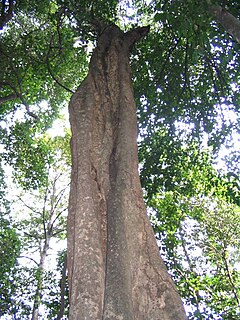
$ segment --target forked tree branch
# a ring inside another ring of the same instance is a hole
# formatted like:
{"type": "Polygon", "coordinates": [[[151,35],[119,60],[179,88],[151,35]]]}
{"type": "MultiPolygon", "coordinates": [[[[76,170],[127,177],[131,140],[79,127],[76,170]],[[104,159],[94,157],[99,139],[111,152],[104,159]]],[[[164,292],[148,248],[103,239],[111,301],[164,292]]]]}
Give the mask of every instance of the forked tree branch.
{"type": "Polygon", "coordinates": [[[129,32],[126,33],[126,37],[129,45],[130,50],[131,49],[133,45],[148,34],[150,30],[150,26],[142,26],[144,27],[139,27],[129,31],[129,32]]]}

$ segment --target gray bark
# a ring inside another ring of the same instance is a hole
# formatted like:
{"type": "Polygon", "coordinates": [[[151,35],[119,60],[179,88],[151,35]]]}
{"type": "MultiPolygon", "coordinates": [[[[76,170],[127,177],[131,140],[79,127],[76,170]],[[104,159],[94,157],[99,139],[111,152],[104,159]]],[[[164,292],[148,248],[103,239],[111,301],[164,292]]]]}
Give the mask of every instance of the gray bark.
{"type": "Polygon", "coordinates": [[[72,136],[71,148],[72,152],[72,171],[68,223],[68,269],[70,293],[70,320],[121,320],[181,320],[186,318],[180,298],[161,258],[151,226],[146,213],[138,172],[137,135],[137,125],[136,110],[131,82],[131,72],[129,64],[129,51],[133,44],[150,30],[144,26],[124,34],[117,26],[111,25],[102,30],[97,47],[93,53],[90,64],[89,73],[71,99],[69,107],[72,136]]]}
{"type": "Polygon", "coordinates": [[[224,29],[231,35],[232,35],[235,40],[239,43],[240,43],[240,21],[225,9],[219,5],[210,5],[209,8],[210,13],[211,13],[217,22],[221,24],[224,29]]]}
{"type": "Polygon", "coordinates": [[[46,236],[45,241],[43,248],[43,249],[40,254],[40,261],[38,267],[38,272],[37,285],[34,297],[34,301],[32,313],[31,320],[38,320],[39,318],[39,309],[41,304],[42,290],[43,273],[45,268],[45,263],[47,255],[47,253],[49,249],[49,244],[51,236],[49,235],[46,236]]]}

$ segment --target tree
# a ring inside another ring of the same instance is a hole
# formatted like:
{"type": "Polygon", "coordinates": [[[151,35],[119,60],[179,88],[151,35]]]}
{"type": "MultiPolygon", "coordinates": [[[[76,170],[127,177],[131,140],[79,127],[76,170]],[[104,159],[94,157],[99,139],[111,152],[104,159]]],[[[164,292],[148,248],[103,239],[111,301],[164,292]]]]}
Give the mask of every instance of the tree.
{"type": "Polygon", "coordinates": [[[0,303],[1,307],[0,312],[0,318],[11,307],[12,301],[12,297],[16,290],[15,286],[13,284],[12,279],[16,271],[17,267],[17,259],[20,254],[20,241],[19,236],[13,223],[11,217],[9,213],[9,204],[7,200],[4,187],[6,186],[3,180],[3,171],[0,167],[0,177],[1,181],[0,196],[0,252],[1,256],[0,267],[0,303]]]}
{"type": "Polygon", "coordinates": [[[239,259],[239,201],[239,192],[235,189],[238,184],[236,179],[229,180],[222,176],[211,166],[210,158],[206,152],[197,152],[197,148],[184,146],[177,149],[175,143],[175,152],[170,156],[165,158],[165,150],[153,149],[163,158],[158,160],[158,165],[152,177],[148,177],[149,168],[156,160],[146,158],[141,172],[143,184],[146,188],[145,193],[147,203],[152,212],[151,219],[162,255],[174,280],[187,308],[189,319],[239,319],[239,271],[237,267],[239,259]],[[169,182],[169,171],[172,175],[169,182]]]}
{"type": "Polygon", "coordinates": [[[180,300],[160,258],[151,227],[146,215],[138,173],[137,144],[137,125],[128,55],[131,46],[149,31],[148,27],[137,28],[124,34],[116,25],[100,25],[98,45],[92,56],[88,75],[72,98],[69,109],[72,132],[72,153],[73,165],[71,181],[68,223],[68,263],[70,294],[70,310],[69,319],[83,318],[88,319],[157,319],[162,318],[177,319],[185,319],[180,300]]]}
{"type": "MultiPolygon", "coordinates": [[[[175,282],[188,311],[188,319],[237,319],[239,315],[238,299],[239,291],[239,272],[238,268],[239,250],[238,234],[239,226],[239,169],[229,167],[227,175],[214,169],[214,161],[212,152],[207,149],[202,149],[196,142],[192,143],[182,139],[178,136],[169,136],[166,130],[161,129],[155,132],[151,139],[147,138],[140,146],[140,159],[141,167],[140,174],[146,202],[151,213],[151,220],[158,242],[161,254],[175,282]]],[[[232,165],[237,163],[233,160],[232,165]]]]}
{"type": "MultiPolygon", "coordinates": [[[[106,254],[106,290],[99,289],[96,313],[106,309],[104,316],[107,320],[109,312],[126,312],[126,318],[143,317],[144,309],[136,311],[138,302],[145,304],[146,302],[136,299],[142,283],[143,297],[148,297],[147,291],[153,280],[138,282],[139,275],[144,274],[143,278],[157,276],[159,271],[155,270],[150,274],[144,271],[149,261],[140,264],[137,271],[133,262],[138,260],[141,251],[155,256],[158,262],[150,262],[162,265],[153,244],[150,251],[143,238],[138,247],[132,239],[137,238],[146,222],[137,171],[136,124],[128,61],[128,55],[132,46],[148,29],[136,27],[124,34],[111,23],[118,23],[119,11],[122,18],[125,14],[119,9],[118,1],[66,1],[38,4],[34,2],[18,7],[19,14],[16,18],[20,26],[25,26],[24,31],[35,30],[33,41],[29,32],[24,34],[28,42],[20,41],[20,48],[26,48],[29,43],[39,43],[41,47],[34,47],[32,54],[19,58],[24,53],[8,49],[13,43],[13,30],[18,29],[13,25],[3,33],[2,40],[5,45],[1,51],[4,58],[2,73],[5,77],[1,84],[4,106],[3,115],[14,107],[6,98],[10,95],[21,101],[25,108],[30,130],[37,127],[32,123],[40,123],[41,130],[47,128],[45,124],[51,122],[37,106],[37,119],[29,106],[47,97],[47,90],[33,89],[28,93],[28,87],[33,88],[31,80],[34,73],[39,75],[36,82],[39,89],[46,78],[51,90],[51,98],[55,96],[60,100],[65,98],[55,88],[56,82],[61,92],[70,86],[63,85],[52,71],[48,53],[52,53],[51,60],[55,71],[61,74],[63,70],[67,76],[66,83],[71,83],[74,90],[77,71],[75,67],[69,74],[63,60],[55,60],[55,56],[61,57],[62,46],[60,40],[70,39],[68,49],[64,51],[67,58],[71,57],[74,42],[73,37],[78,36],[80,45],[86,44],[86,40],[99,40],[91,61],[89,74],[71,100],[70,109],[73,134],[72,144],[73,166],[69,222],[69,236],[69,262],[70,284],[70,318],[75,320],[82,301],[88,296],[78,297],[78,287],[93,290],[89,285],[84,286],[81,281],[88,281],[87,277],[80,280],[77,275],[81,255],[91,254],[84,245],[79,253],[77,243],[88,239],[95,250],[95,264],[90,263],[89,270],[93,269],[91,276],[97,275],[95,266],[102,276],[97,279],[99,288],[105,287],[105,252],[106,254]],[[86,204],[89,215],[82,213],[84,219],[94,219],[86,223],[86,232],[80,233],[79,226],[83,222],[77,219],[86,204]],[[144,216],[143,220],[136,218],[136,209],[139,205],[140,215],[144,216]],[[35,57],[36,64],[32,68],[28,68],[32,60],[28,57],[35,57]],[[10,63],[14,78],[9,79],[8,67],[10,63]],[[36,32],[33,21],[37,20],[40,32],[36,32]],[[31,13],[32,19],[26,21],[26,12],[31,13]],[[99,298],[104,294],[106,298],[102,307],[103,299],[99,298]],[[133,297],[131,287],[134,282],[136,286],[133,291],[133,297]],[[41,72],[37,73],[37,68],[42,65],[41,72]],[[83,116],[79,115],[78,104],[83,116]],[[102,212],[109,212],[106,218],[102,212]],[[129,229],[135,223],[135,230],[129,229]],[[117,234],[113,235],[113,225],[117,234]],[[122,264],[116,263],[118,257],[122,264]],[[80,206],[79,198],[84,202],[80,206]],[[131,206],[131,214],[127,214],[131,206]],[[117,281],[118,277],[125,281],[117,281]],[[116,57],[120,59],[117,65],[116,57]],[[96,84],[91,79],[97,79],[96,84]],[[51,33],[56,30],[55,36],[51,33]],[[102,227],[103,234],[99,233],[102,227]],[[101,237],[101,246],[98,241],[101,237]],[[118,108],[115,113],[114,106],[118,108]]],[[[136,15],[133,23],[128,23],[127,30],[132,28],[136,20],[142,25],[144,20],[149,19],[153,27],[147,39],[133,49],[133,58],[134,84],[142,139],[153,137],[158,127],[163,127],[171,138],[181,123],[188,124],[188,139],[200,141],[204,134],[208,134],[208,141],[216,150],[237,123],[227,122],[223,108],[237,112],[238,92],[238,57],[237,44],[213,23],[209,8],[213,3],[193,1],[153,1],[148,5],[143,1],[136,1],[134,3],[136,15]],[[219,114],[222,120],[219,125],[219,114]]],[[[152,244],[153,238],[149,224],[146,225],[148,238],[152,244]]],[[[91,307],[89,302],[87,310],[81,307],[82,312],[89,315],[91,307]]],[[[230,9],[236,9],[237,4],[233,0],[230,4],[230,9]]],[[[164,315],[171,319],[173,308],[164,315]]],[[[155,312],[150,304],[148,312],[155,312]]],[[[160,318],[157,313],[150,317],[160,318]]],[[[93,291],[92,300],[96,295],[96,290],[93,291]]],[[[48,99],[52,110],[51,102],[55,99],[48,99]]]]}
{"type": "MultiPolygon", "coordinates": [[[[64,137],[56,137],[52,139],[45,136],[38,139],[47,142],[48,148],[47,152],[54,158],[53,162],[49,164],[46,184],[35,190],[26,190],[26,179],[17,185],[18,189],[17,191],[16,200],[11,207],[12,214],[18,231],[19,243],[21,246],[21,253],[18,257],[18,266],[14,269],[15,275],[11,282],[15,290],[9,294],[10,296],[8,308],[2,308],[2,314],[14,315],[14,319],[33,319],[31,320],[43,319],[48,313],[57,316],[59,320],[64,316],[66,304],[65,298],[66,294],[66,270],[65,255],[59,257],[61,264],[56,272],[56,262],[54,258],[49,258],[52,254],[56,255],[56,250],[52,247],[58,247],[56,243],[60,243],[62,247],[60,250],[61,253],[66,245],[66,217],[69,189],[70,166],[69,133],[64,137]],[[59,282],[59,274],[62,273],[62,283],[60,289],[59,282]],[[42,315],[40,309],[44,310],[46,314],[42,315]],[[47,267],[50,261],[51,266],[47,267]],[[55,296],[59,294],[59,299],[55,296]]],[[[14,245],[9,239],[9,245],[6,240],[3,242],[6,252],[10,244],[12,248],[12,259],[6,256],[9,262],[3,261],[6,270],[8,264],[12,264],[15,258],[14,245]]],[[[3,280],[2,288],[6,291],[8,287],[3,280]]],[[[2,254],[4,261],[6,254],[2,254]]],[[[25,172],[29,169],[25,167],[25,172]]],[[[7,253],[9,254],[10,248],[7,253]]]]}

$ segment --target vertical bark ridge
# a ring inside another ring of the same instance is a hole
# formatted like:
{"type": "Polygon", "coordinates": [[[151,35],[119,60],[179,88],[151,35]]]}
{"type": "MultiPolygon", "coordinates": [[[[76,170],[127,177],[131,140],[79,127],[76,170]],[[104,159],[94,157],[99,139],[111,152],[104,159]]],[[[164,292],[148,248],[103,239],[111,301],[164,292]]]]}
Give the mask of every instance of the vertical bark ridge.
{"type": "Polygon", "coordinates": [[[118,27],[112,25],[105,28],[99,39],[97,47],[92,56],[88,75],[72,98],[69,107],[72,136],[72,179],[69,204],[68,233],[68,260],[70,295],[70,320],[178,320],[186,319],[180,299],[160,257],[152,229],[147,217],[138,172],[137,137],[137,127],[136,110],[131,82],[131,72],[129,64],[129,51],[134,42],[147,33],[149,29],[145,27],[136,29],[127,33],[122,32],[118,27]]]}

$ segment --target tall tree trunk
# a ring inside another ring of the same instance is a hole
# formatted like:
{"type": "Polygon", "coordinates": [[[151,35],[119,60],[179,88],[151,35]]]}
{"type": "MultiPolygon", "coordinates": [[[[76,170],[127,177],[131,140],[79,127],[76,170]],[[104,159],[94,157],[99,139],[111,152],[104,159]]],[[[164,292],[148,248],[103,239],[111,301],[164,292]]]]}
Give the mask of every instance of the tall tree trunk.
{"type": "Polygon", "coordinates": [[[68,228],[68,264],[70,295],[70,320],[112,320],[116,319],[131,320],[179,320],[186,319],[181,301],[161,259],[154,235],[149,221],[147,217],[138,173],[137,130],[136,110],[131,82],[131,72],[129,64],[129,51],[134,43],[149,32],[149,28],[143,27],[124,33],[115,24],[102,28],[97,47],[92,56],[88,75],[72,97],[69,107],[72,136],[72,177],[69,205],[68,228]]]}

